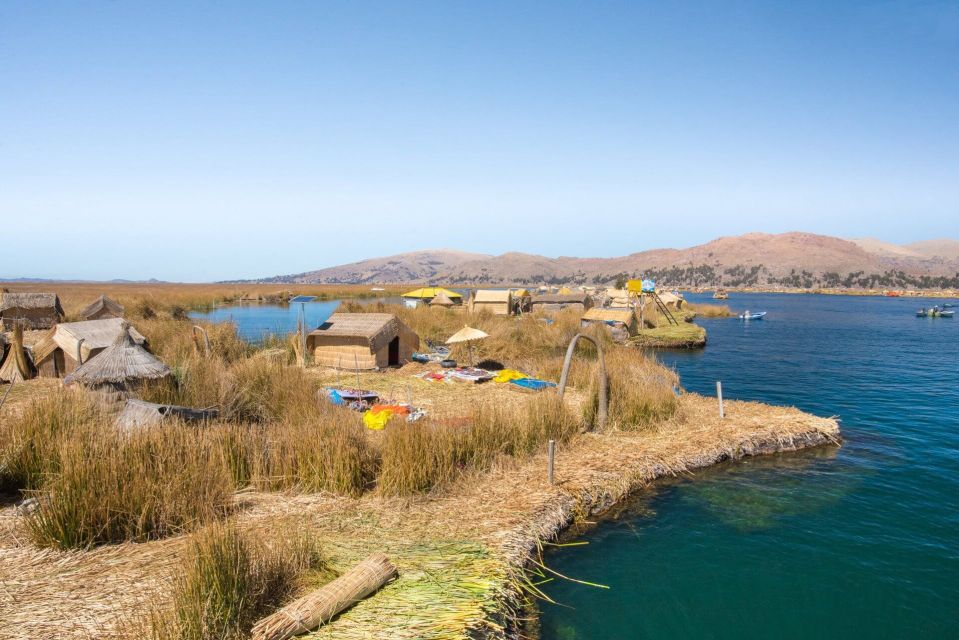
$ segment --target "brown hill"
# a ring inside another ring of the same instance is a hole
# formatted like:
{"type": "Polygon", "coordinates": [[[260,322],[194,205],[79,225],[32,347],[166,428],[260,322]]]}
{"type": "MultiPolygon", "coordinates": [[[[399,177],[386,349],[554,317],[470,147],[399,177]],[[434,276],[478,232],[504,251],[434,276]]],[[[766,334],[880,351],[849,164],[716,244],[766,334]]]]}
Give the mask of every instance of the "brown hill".
{"type": "Polygon", "coordinates": [[[375,259],[289,276],[278,276],[270,281],[312,283],[409,283],[486,284],[490,285],[560,283],[608,284],[621,277],[654,277],[672,286],[735,286],[768,284],[791,287],[838,286],[901,287],[959,286],[959,242],[944,240],[902,246],[866,239],[853,241],[809,233],[791,232],[780,234],[751,233],[740,236],[722,237],[705,244],[683,249],[656,249],[613,258],[548,257],[519,253],[510,253],[494,256],[444,250],[422,251],[375,259]]]}

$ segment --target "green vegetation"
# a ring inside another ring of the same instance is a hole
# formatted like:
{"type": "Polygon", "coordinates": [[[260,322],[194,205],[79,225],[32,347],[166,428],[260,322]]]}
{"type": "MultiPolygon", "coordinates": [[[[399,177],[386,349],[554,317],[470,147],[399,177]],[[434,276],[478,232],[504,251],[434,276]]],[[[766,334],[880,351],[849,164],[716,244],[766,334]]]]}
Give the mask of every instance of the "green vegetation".
{"type": "Polygon", "coordinates": [[[681,322],[677,325],[664,324],[660,326],[639,330],[638,335],[630,339],[629,343],[635,346],[654,348],[694,348],[706,346],[706,333],[705,329],[691,322],[681,322]]]}
{"type": "Polygon", "coordinates": [[[249,637],[249,631],[259,618],[271,612],[296,592],[306,575],[325,568],[320,551],[315,541],[302,531],[281,531],[282,535],[273,535],[270,545],[230,525],[214,525],[198,532],[191,538],[189,554],[181,570],[174,578],[172,606],[155,609],[150,620],[149,629],[138,635],[156,640],[241,640],[249,637]]]}

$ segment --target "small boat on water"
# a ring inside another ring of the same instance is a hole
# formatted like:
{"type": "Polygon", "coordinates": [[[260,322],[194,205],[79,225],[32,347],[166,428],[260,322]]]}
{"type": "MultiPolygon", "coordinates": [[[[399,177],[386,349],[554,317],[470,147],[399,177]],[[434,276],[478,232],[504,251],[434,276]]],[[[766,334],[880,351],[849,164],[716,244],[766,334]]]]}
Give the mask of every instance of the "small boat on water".
{"type": "Polygon", "coordinates": [[[728,299],[728,294],[726,290],[721,288],[714,291],[713,299],[717,299],[722,300],[728,299]]]}
{"type": "Polygon", "coordinates": [[[750,313],[747,309],[744,313],[739,315],[739,318],[743,320],[762,320],[768,312],[764,312],[750,313]]]}
{"type": "Polygon", "coordinates": [[[955,304],[951,303],[943,303],[941,306],[941,307],[946,308],[951,308],[955,306],[955,304]]]}
{"type": "Polygon", "coordinates": [[[939,306],[935,306],[928,309],[922,308],[917,311],[916,316],[919,317],[933,317],[952,318],[954,315],[954,311],[944,309],[939,306]]]}

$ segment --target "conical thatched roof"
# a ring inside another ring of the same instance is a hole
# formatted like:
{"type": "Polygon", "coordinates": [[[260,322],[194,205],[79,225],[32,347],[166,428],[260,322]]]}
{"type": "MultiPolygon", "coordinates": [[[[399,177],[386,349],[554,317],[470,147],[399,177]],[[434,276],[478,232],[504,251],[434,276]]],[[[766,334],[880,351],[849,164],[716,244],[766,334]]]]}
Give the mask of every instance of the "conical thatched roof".
{"type": "Polygon", "coordinates": [[[92,318],[96,316],[103,317],[104,310],[114,317],[119,318],[123,317],[124,311],[124,307],[115,301],[109,298],[104,295],[100,295],[96,300],[82,310],[78,314],[81,318],[88,319],[92,318]]]}
{"type": "Polygon", "coordinates": [[[74,372],[65,378],[65,383],[69,384],[75,382],[91,386],[105,384],[121,384],[133,380],[156,379],[168,376],[171,372],[169,367],[134,341],[130,334],[129,326],[124,322],[124,329],[113,345],[109,347],[77,368],[74,372]]]}
{"type": "Polygon", "coordinates": [[[446,294],[441,291],[441,292],[434,297],[430,302],[430,306],[434,306],[451,307],[457,304],[451,300],[446,294]]]}
{"type": "Polygon", "coordinates": [[[31,370],[29,362],[23,348],[23,327],[21,323],[17,323],[14,327],[13,335],[10,347],[6,356],[0,366],[0,381],[5,382],[20,382],[30,378],[31,370]]]}

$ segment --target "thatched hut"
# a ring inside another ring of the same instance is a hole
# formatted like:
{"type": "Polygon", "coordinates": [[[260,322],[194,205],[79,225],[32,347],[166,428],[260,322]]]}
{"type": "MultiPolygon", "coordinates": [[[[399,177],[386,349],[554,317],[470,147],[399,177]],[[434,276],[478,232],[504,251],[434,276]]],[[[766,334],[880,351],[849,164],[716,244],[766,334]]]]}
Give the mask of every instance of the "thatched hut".
{"type": "Polygon", "coordinates": [[[109,298],[104,295],[100,295],[96,300],[79,312],[78,316],[85,320],[95,320],[109,318],[122,318],[124,314],[124,307],[115,301],[109,298]]]}
{"type": "Polygon", "coordinates": [[[605,306],[616,309],[625,309],[633,307],[637,299],[632,293],[625,289],[619,289],[611,287],[605,290],[605,306]]]}
{"type": "Polygon", "coordinates": [[[424,287],[401,294],[405,305],[409,308],[414,308],[421,305],[429,304],[438,295],[443,294],[456,304],[462,304],[462,297],[459,293],[440,287],[424,287]]]}
{"type": "Polygon", "coordinates": [[[441,292],[430,301],[429,306],[434,307],[450,308],[456,305],[456,303],[448,297],[445,293],[441,292]]]}
{"type": "Polygon", "coordinates": [[[164,378],[172,373],[170,368],[134,340],[127,324],[123,323],[121,333],[112,345],[82,364],[65,378],[65,384],[79,383],[85,386],[126,395],[132,387],[144,381],[164,378]]]}
{"type": "Polygon", "coordinates": [[[584,312],[592,307],[592,298],[585,293],[572,293],[570,294],[551,294],[539,295],[532,298],[531,305],[531,310],[556,311],[570,308],[584,312]]]}
{"type": "Polygon", "coordinates": [[[657,294],[665,306],[675,310],[681,310],[686,306],[686,302],[684,298],[676,293],[668,291],[664,291],[662,292],[657,292],[657,294]]]}
{"type": "Polygon", "coordinates": [[[414,351],[419,348],[419,337],[393,314],[381,313],[336,313],[307,336],[307,351],[311,354],[315,363],[322,366],[369,370],[402,364],[409,361],[414,351]]]}
{"type": "Polygon", "coordinates": [[[610,333],[616,342],[625,342],[628,338],[637,334],[638,328],[638,322],[633,309],[623,309],[593,308],[586,311],[581,318],[581,326],[585,328],[594,325],[604,326],[610,333]]]}
{"type": "Polygon", "coordinates": [[[512,292],[508,290],[489,290],[479,289],[474,292],[469,303],[469,313],[477,313],[485,310],[495,315],[509,315],[513,313],[513,299],[512,292]]]}
{"type": "Polygon", "coordinates": [[[10,330],[18,320],[25,324],[24,329],[44,329],[51,328],[64,317],[63,311],[58,296],[53,293],[12,293],[4,291],[0,293],[0,322],[5,330],[10,330]]]}
{"type": "Polygon", "coordinates": [[[145,345],[146,339],[134,328],[126,324],[122,318],[106,318],[102,319],[59,324],[29,349],[34,366],[41,377],[62,377],[69,374],[82,364],[112,345],[126,330],[137,345],[145,345]]]}

